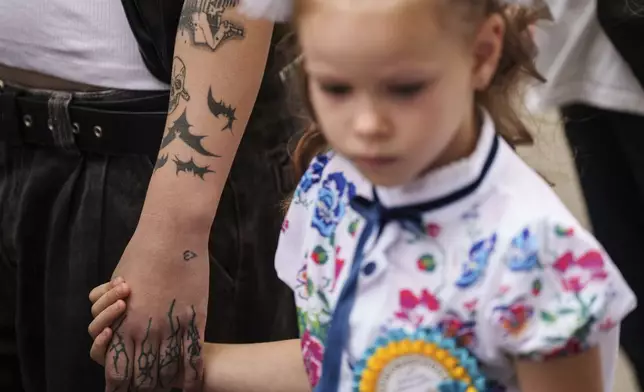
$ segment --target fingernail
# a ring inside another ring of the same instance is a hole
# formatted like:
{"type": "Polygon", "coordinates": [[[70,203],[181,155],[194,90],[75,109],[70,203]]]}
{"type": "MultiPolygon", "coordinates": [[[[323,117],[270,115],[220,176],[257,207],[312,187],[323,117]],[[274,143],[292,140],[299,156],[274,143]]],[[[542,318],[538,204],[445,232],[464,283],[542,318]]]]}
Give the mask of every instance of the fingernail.
{"type": "Polygon", "coordinates": [[[123,278],[121,277],[117,277],[113,280],[113,284],[116,285],[117,285],[123,282],[123,278]]]}
{"type": "Polygon", "coordinates": [[[123,283],[121,284],[119,284],[116,289],[118,293],[122,294],[127,290],[127,286],[123,283]]]}

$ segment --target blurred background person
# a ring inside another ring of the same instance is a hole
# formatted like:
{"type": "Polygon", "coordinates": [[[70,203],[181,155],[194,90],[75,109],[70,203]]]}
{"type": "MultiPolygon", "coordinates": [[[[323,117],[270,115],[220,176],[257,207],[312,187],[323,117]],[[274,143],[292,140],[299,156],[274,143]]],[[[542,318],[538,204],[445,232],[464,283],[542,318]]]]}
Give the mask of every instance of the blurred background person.
{"type": "MultiPolygon", "coordinates": [[[[550,11],[551,20],[538,22],[534,37],[538,49],[537,68],[548,82],[532,87],[528,101],[530,108],[542,111],[556,109],[561,113],[567,138],[576,167],[594,233],[609,253],[638,297],[644,299],[644,269],[640,265],[640,242],[644,235],[644,91],[640,83],[643,79],[641,40],[644,35],[641,16],[633,12],[633,3],[626,0],[544,0],[550,11]]],[[[621,344],[632,363],[641,386],[644,379],[644,343],[641,332],[644,328],[644,311],[640,306],[623,321],[621,329],[621,344]]]]}

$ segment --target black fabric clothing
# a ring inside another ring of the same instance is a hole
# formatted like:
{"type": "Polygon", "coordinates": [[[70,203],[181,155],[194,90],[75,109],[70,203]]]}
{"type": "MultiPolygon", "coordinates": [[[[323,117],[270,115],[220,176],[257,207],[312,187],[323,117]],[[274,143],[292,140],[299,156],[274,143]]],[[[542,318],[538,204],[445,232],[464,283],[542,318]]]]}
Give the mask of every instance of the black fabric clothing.
{"type": "Polygon", "coordinates": [[[597,16],[600,24],[607,36],[634,73],[640,84],[644,89],[644,50],[642,50],[641,38],[644,37],[644,2],[637,0],[597,0],[597,16]]]}
{"type": "MultiPolygon", "coordinates": [[[[88,294],[93,287],[109,279],[136,227],[155,159],[147,151],[157,149],[162,136],[164,122],[152,121],[158,117],[164,120],[168,99],[168,92],[146,93],[111,91],[93,93],[37,92],[6,86],[0,98],[0,164],[0,391],[55,392],[104,391],[104,371],[89,358],[90,338],[87,331],[91,318],[88,294]],[[74,114],[81,113],[78,108],[122,115],[124,111],[150,117],[150,124],[156,124],[156,136],[148,137],[150,145],[138,154],[123,144],[123,155],[113,149],[101,154],[99,140],[115,140],[108,125],[97,132],[95,127],[79,126],[74,114]],[[52,121],[46,124],[38,117],[22,111],[32,107],[22,101],[15,106],[15,95],[30,101],[44,100],[52,121]],[[37,127],[52,134],[40,144],[28,142],[21,145],[6,135],[28,135],[37,127]],[[19,386],[18,363],[22,372],[23,386],[19,386]]],[[[210,236],[210,296],[205,339],[212,342],[257,342],[297,337],[297,325],[292,293],[276,276],[273,260],[282,220],[280,204],[294,186],[286,145],[294,130],[288,116],[281,116],[277,106],[284,100],[278,80],[265,80],[223,194],[210,236]]]]}
{"type": "MultiPolygon", "coordinates": [[[[581,186],[586,202],[589,216],[595,236],[605,248],[638,298],[644,298],[644,266],[641,262],[640,248],[644,234],[644,117],[631,114],[603,110],[584,105],[570,105],[562,109],[566,134],[577,169],[581,186]]],[[[644,341],[642,333],[644,326],[644,311],[639,307],[625,318],[621,326],[621,344],[632,363],[640,385],[644,386],[644,341]]]]}

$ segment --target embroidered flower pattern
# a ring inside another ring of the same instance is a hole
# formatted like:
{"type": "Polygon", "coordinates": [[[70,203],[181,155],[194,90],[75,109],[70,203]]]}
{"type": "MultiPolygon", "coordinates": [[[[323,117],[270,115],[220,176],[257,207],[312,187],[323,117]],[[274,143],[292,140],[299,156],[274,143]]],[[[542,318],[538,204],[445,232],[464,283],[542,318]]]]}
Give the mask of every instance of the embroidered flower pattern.
{"type": "Polygon", "coordinates": [[[321,341],[308,330],[306,330],[301,338],[301,345],[304,363],[308,375],[309,381],[312,387],[316,387],[319,382],[322,370],[322,362],[324,351],[324,347],[321,341]]]}
{"type": "Polygon", "coordinates": [[[477,344],[475,330],[474,312],[470,313],[470,318],[466,319],[459,317],[458,313],[452,310],[447,312],[443,319],[439,322],[438,326],[442,333],[447,337],[456,339],[456,340],[461,347],[472,348],[477,344]]]}
{"type": "Polygon", "coordinates": [[[539,249],[536,237],[531,234],[528,228],[525,228],[519,235],[512,239],[511,246],[508,257],[509,268],[513,271],[530,271],[535,268],[540,267],[538,253],[539,249]]]}
{"type": "Polygon", "coordinates": [[[341,247],[337,246],[339,247],[336,247],[335,258],[335,264],[334,277],[331,288],[331,292],[335,291],[336,286],[338,281],[338,279],[345,265],[345,259],[340,257],[341,251],[341,247]]]}
{"type": "Polygon", "coordinates": [[[425,307],[427,309],[431,311],[436,311],[440,309],[440,304],[436,296],[435,296],[425,289],[423,289],[420,296],[416,296],[411,290],[403,290],[399,292],[400,298],[400,306],[403,312],[416,309],[419,306],[425,307]]]}
{"type": "Polygon", "coordinates": [[[349,235],[353,238],[355,238],[358,230],[359,224],[359,219],[355,219],[349,224],[348,229],[349,235]]]}
{"type": "Polygon", "coordinates": [[[533,280],[531,287],[531,294],[535,297],[539,296],[542,290],[543,284],[542,286],[542,282],[540,278],[537,278],[533,280]]]}
{"type": "Polygon", "coordinates": [[[616,322],[611,319],[613,318],[608,317],[601,323],[600,323],[599,327],[602,332],[607,332],[613,329],[617,324],[616,322]]]}
{"type": "Polygon", "coordinates": [[[306,262],[300,269],[297,274],[296,281],[296,286],[294,291],[297,296],[301,299],[306,300],[310,297],[312,290],[312,283],[308,276],[307,272],[308,268],[306,262]]]}
{"type": "Polygon", "coordinates": [[[429,223],[431,224],[426,225],[426,234],[432,238],[438,238],[441,232],[441,228],[438,224],[434,223],[429,223]]]}
{"type": "Polygon", "coordinates": [[[508,305],[496,306],[493,311],[498,319],[498,321],[505,331],[508,334],[515,337],[519,336],[523,333],[534,315],[534,308],[530,305],[522,298],[515,299],[515,301],[508,305]]]}
{"type": "Polygon", "coordinates": [[[603,281],[609,276],[604,269],[604,261],[600,252],[595,250],[591,250],[576,259],[572,252],[567,252],[558,258],[553,265],[554,269],[561,274],[561,282],[565,291],[576,293],[580,293],[591,281],[603,281]],[[573,271],[573,274],[568,273],[573,271]]]}
{"type": "Polygon", "coordinates": [[[406,323],[410,323],[417,327],[423,322],[427,314],[440,310],[441,305],[437,297],[426,289],[422,290],[419,295],[414,294],[413,290],[405,289],[399,292],[399,310],[395,312],[395,318],[406,323]]]}
{"type": "Polygon", "coordinates": [[[436,262],[433,255],[429,254],[424,254],[419,258],[417,262],[417,266],[420,271],[428,272],[432,272],[435,270],[436,266],[436,262]]]}
{"type": "Polygon", "coordinates": [[[347,180],[343,174],[338,172],[329,175],[323,182],[323,184],[318,193],[317,201],[314,210],[312,225],[323,237],[330,238],[334,233],[337,225],[346,212],[349,200],[355,196],[355,186],[347,180]]]}
{"type": "Polygon", "coordinates": [[[574,235],[574,229],[569,227],[565,227],[560,225],[556,225],[555,228],[555,232],[556,236],[561,237],[570,237],[574,235]]]}
{"type": "Polygon", "coordinates": [[[590,246],[576,235],[573,229],[558,225],[552,228],[554,235],[545,248],[540,249],[541,244],[527,227],[512,239],[506,265],[511,274],[507,275],[497,295],[499,305],[494,307],[493,312],[496,322],[503,330],[507,339],[515,345],[516,355],[534,360],[545,360],[580,353],[589,347],[589,338],[594,331],[605,332],[617,325],[611,316],[611,303],[618,296],[606,283],[609,278],[606,261],[601,251],[590,246]],[[526,341],[532,342],[528,346],[541,348],[527,352],[521,350],[526,341]],[[538,254],[546,255],[551,263],[541,264],[538,254]]]}
{"type": "MultiPolygon", "coordinates": [[[[358,296],[351,320],[360,336],[379,335],[396,332],[403,343],[407,333],[417,336],[430,333],[443,335],[453,349],[478,355],[483,348],[495,357],[507,355],[542,360],[583,352],[595,340],[595,333],[612,330],[623,316],[615,305],[624,300],[624,285],[610,274],[612,266],[603,253],[570,227],[543,222],[523,228],[516,233],[509,233],[490,220],[486,201],[477,204],[455,217],[462,229],[435,223],[430,220],[422,222],[423,231],[410,242],[406,237],[382,237],[391,245],[369,239],[366,246],[373,256],[384,257],[387,261],[376,275],[369,275],[366,265],[358,266],[358,296]],[[381,283],[392,291],[363,300],[360,296],[371,290],[380,290],[381,283]],[[377,332],[362,324],[378,320],[377,332]]],[[[295,208],[296,213],[306,210],[308,220],[307,227],[295,227],[303,219],[285,219],[281,231],[307,230],[304,257],[294,261],[305,264],[298,272],[294,289],[297,301],[302,353],[311,386],[316,388],[322,375],[322,364],[332,315],[353,261],[364,220],[351,210],[349,201],[357,194],[350,172],[330,163],[330,155],[322,155],[315,159],[298,185],[294,203],[306,204],[307,209],[295,208]]],[[[357,361],[361,353],[350,352],[347,356],[349,369],[360,371],[357,361]]],[[[507,390],[503,384],[489,385],[478,389],[493,392],[507,390]]],[[[364,184],[355,178],[361,192],[364,184]]]]}
{"type": "Polygon", "coordinates": [[[315,264],[319,265],[323,265],[326,264],[329,259],[329,257],[328,253],[324,247],[320,245],[317,245],[313,250],[311,254],[311,258],[315,264]]]}
{"type": "Polygon", "coordinates": [[[294,203],[299,204],[307,204],[305,197],[306,193],[316,184],[320,182],[323,171],[331,158],[330,154],[321,154],[316,157],[310,165],[300,180],[294,194],[294,203]]]}
{"type": "Polygon", "coordinates": [[[494,249],[496,242],[496,234],[487,239],[479,241],[472,246],[469,253],[469,259],[463,264],[461,277],[456,282],[457,287],[462,288],[468,288],[474,284],[483,276],[488,264],[488,261],[494,249]]]}
{"type": "Polygon", "coordinates": [[[316,386],[320,379],[322,367],[322,361],[324,353],[324,342],[327,336],[332,311],[324,293],[320,290],[314,290],[316,294],[309,297],[309,305],[314,301],[317,306],[310,306],[305,310],[298,307],[298,322],[300,330],[300,339],[304,363],[311,385],[316,386]]]}

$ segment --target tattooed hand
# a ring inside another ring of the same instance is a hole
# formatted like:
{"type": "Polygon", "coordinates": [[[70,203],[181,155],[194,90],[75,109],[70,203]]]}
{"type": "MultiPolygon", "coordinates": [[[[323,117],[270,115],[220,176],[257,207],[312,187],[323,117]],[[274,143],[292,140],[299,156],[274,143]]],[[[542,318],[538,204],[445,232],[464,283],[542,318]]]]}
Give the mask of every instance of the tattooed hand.
{"type": "Polygon", "coordinates": [[[184,391],[200,391],[203,374],[202,349],[206,316],[208,289],[208,254],[205,240],[202,247],[185,243],[189,237],[179,235],[171,229],[172,235],[160,234],[154,230],[163,230],[168,225],[160,225],[155,229],[146,228],[140,225],[114,271],[114,276],[124,277],[133,294],[128,299],[127,312],[112,326],[111,339],[105,359],[107,391],[126,391],[130,388],[135,391],[169,391],[172,385],[182,385],[184,391]]]}

